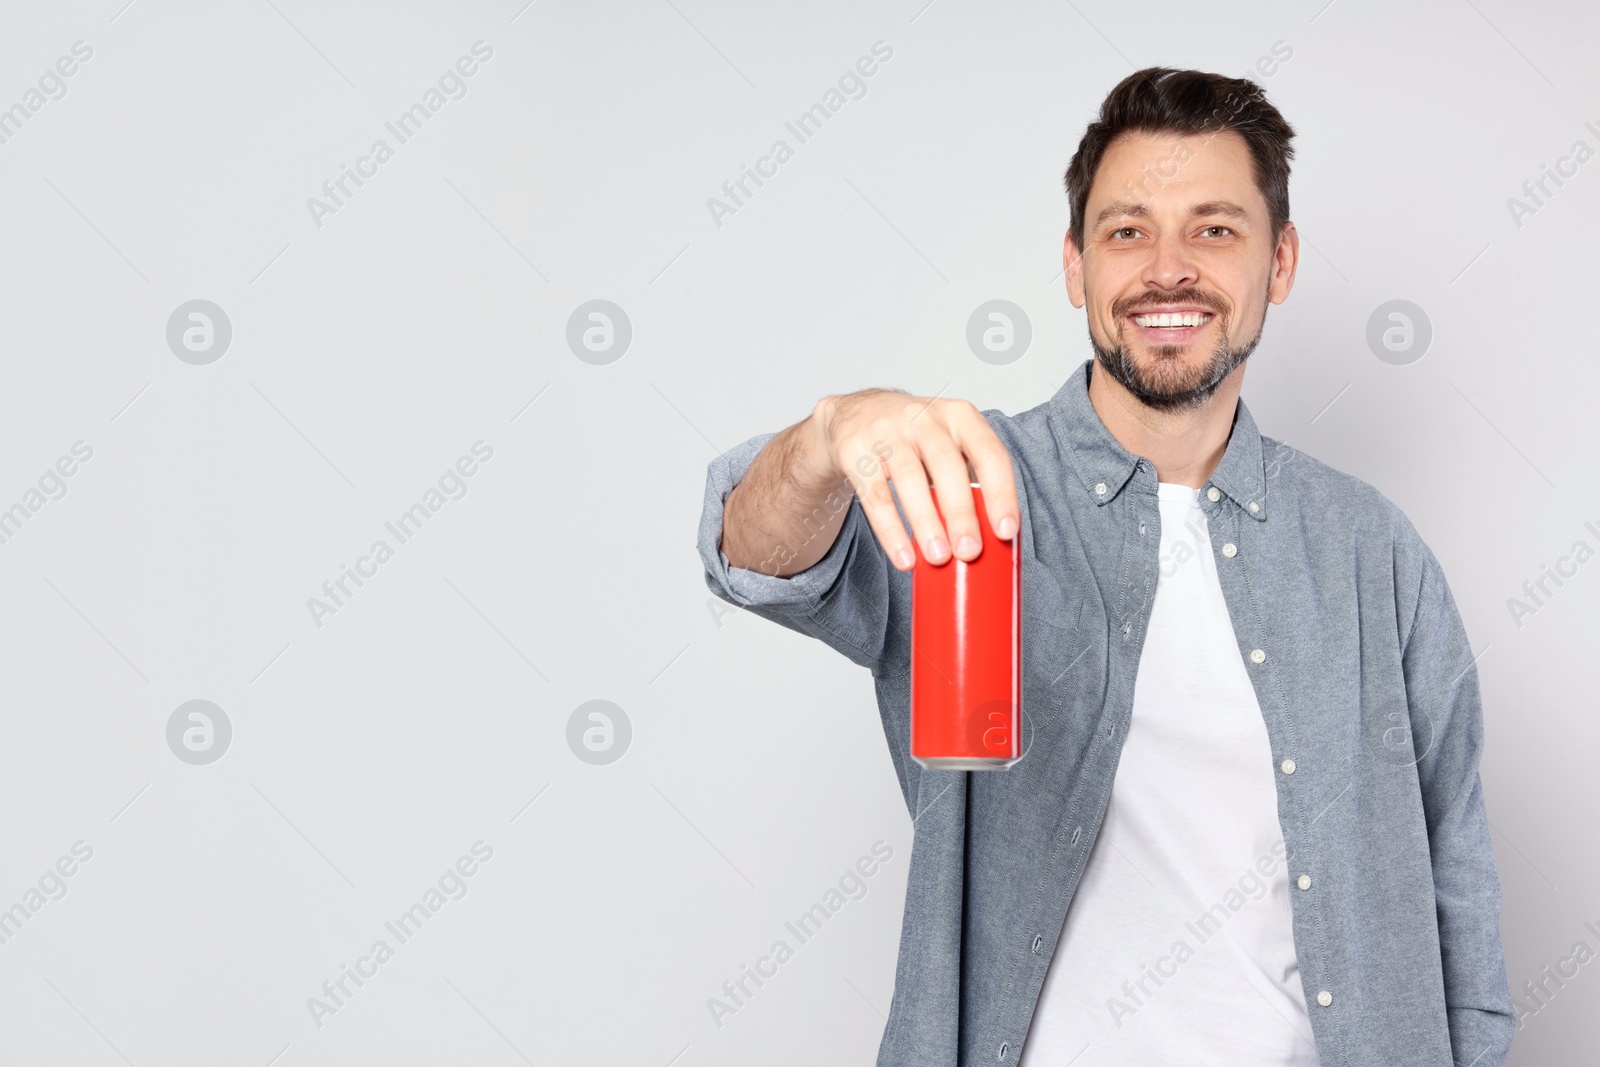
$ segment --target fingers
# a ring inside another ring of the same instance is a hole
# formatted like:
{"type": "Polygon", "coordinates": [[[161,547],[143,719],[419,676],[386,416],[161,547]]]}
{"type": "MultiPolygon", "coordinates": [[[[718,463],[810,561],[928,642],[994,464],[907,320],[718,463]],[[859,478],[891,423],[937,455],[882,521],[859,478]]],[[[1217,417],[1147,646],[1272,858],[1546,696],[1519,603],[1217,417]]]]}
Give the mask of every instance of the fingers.
{"type": "Polygon", "coordinates": [[[939,564],[950,558],[949,548],[933,504],[917,441],[911,435],[927,402],[904,394],[873,390],[845,396],[833,403],[825,421],[835,469],[851,480],[866,517],[887,557],[898,570],[909,571],[916,565],[918,544],[924,557],[939,564]],[[896,495],[905,514],[904,523],[895,505],[896,495]],[[905,522],[911,523],[911,534],[906,531],[905,522]]]}
{"type": "MultiPolygon", "coordinates": [[[[894,566],[903,572],[913,568],[916,558],[911,539],[902,522],[890,490],[890,478],[887,457],[911,455],[912,450],[908,442],[901,440],[896,444],[880,437],[883,448],[878,454],[883,462],[859,460],[844,471],[854,486],[863,511],[881,546],[894,566]]],[[[904,506],[915,479],[908,473],[903,475],[896,473],[895,485],[904,506]]],[[[845,449],[845,454],[872,457],[864,441],[854,447],[845,449]]],[[[927,489],[924,481],[921,492],[926,496],[927,489]]]]}
{"type": "Polygon", "coordinates": [[[976,418],[962,418],[956,424],[955,440],[972,464],[981,489],[989,525],[1002,540],[1010,540],[1020,528],[1020,514],[1012,458],[1008,450],[985,418],[975,408],[972,413],[976,418]]]}
{"type": "MultiPolygon", "coordinates": [[[[981,550],[982,537],[977,518],[967,460],[946,426],[939,426],[919,441],[923,463],[931,478],[949,550],[958,558],[968,562],[977,557],[981,550]]],[[[930,555],[930,561],[943,562],[930,555]]]]}
{"type": "MultiPolygon", "coordinates": [[[[951,558],[951,539],[936,507],[930,484],[930,471],[935,484],[945,481],[939,472],[944,463],[934,463],[929,453],[930,449],[937,449],[937,442],[907,438],[907,446],[889,462],[889,474],[922,555],[930,562],[940,565],[951,558]]],[[[940,502],[942,506],[946,497],[941,493],[940,502]]]]}
{"type": "Polygon", "coordinates": [[[981,413],[966,400],[936,400],[883,394],[851,397],[836,410],[830,432],[834,467],[853,484],[865,515],[887,556],[896,568],[905,572],[915,566],[917,548],[926,560],[939,565],[954,557],[970,562],[981,553],[982,534],[971,484],[975,479],[983,488],[984,510],[989,527],[1003,539],[1010,539],[1019,527],[1017,496],[1010,454],[981,413]],[[905,522],[894,506],[897,496],[905,522]]]}

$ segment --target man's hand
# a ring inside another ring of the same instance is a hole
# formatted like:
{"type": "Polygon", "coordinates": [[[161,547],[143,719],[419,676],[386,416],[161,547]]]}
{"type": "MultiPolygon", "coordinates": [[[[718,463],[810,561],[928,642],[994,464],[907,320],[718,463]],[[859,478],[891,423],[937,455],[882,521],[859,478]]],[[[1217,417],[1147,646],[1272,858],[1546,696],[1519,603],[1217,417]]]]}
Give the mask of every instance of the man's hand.
{"type": "Polygon", "coordinates": [[[971,482],[980,484],[989,523],[999,537],[1008,541],[1019,528],[1018,503],[1010,454],[979,410],[966,400],[915,397],[888,390],[869,390],[820,400],[804,427],[810,423],[827,472],[849,480],[883,549],[896,567],[905,572],[915,564],[911,535],[931,562],[942,563],[952,555],[968,562],[979,554],[981,542],[971,482]],[[910,536],[901,522],[890,492],[890,481],[912,527],[910,536]]]}

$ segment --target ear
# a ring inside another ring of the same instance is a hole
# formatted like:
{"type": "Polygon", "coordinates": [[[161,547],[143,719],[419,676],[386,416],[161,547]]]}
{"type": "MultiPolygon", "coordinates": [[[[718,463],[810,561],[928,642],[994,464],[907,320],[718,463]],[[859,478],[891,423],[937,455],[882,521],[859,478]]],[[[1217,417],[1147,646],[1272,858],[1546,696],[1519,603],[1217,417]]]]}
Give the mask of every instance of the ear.
{"type": "Polygon", "coordinates": [[[1293,285],[1299,259],[1299,243],[1297,230],[1292,222],[1286,221],[1283,232],[1275,249],[1271,269],[1268,297],[1271,303],[1280,304],[1288,297],[1293,285]]]}
{"type": "Polygon", "coordinates": [[[1066,285],[1070,301],[1075,308],[1081,308],[1085,306],[1086,299],[1082,275],[1082,258],[1069,230],[1064,241],[1063,261],[1066,285]]]}

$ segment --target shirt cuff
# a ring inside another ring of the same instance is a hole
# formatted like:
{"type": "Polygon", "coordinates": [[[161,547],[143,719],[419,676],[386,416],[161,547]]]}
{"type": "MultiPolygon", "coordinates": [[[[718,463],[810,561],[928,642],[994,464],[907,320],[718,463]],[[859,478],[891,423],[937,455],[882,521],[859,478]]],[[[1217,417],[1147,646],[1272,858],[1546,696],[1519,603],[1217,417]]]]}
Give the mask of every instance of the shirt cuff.
{"type": "MultiPolygon", "coordinates": [[[[812,566],[787,578],[733,566],[720,548],[726,498],[747,472],[759,452],[775,434],[765,433],[749,439],[709,462],[703,509],[698,534],[698,550],[705,567],[707,585],[713,593],[741,607],[766,607],[802,614],[816,611],[823,596],[837,583],[849,554],[848,548],[866,521],[851,495],[845,521],[827,553],[812,566]]],[[[774,556],[781,546],[774,545],[774,556]]]]}

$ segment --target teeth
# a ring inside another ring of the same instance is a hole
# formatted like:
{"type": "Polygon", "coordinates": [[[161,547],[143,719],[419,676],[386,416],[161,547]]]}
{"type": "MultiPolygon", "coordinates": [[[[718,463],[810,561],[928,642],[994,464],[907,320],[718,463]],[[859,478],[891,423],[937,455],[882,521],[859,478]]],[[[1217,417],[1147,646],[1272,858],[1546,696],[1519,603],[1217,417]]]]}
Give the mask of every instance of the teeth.
{"type": "Polygon", "coordinates": [[[1195,312],[1184,312],[1180,313],[1165,313],[1134,316],[1134,320],[1140,327],[1189,327],[1201,325],[1212,317],[1209,313],[1195,312]]]}

